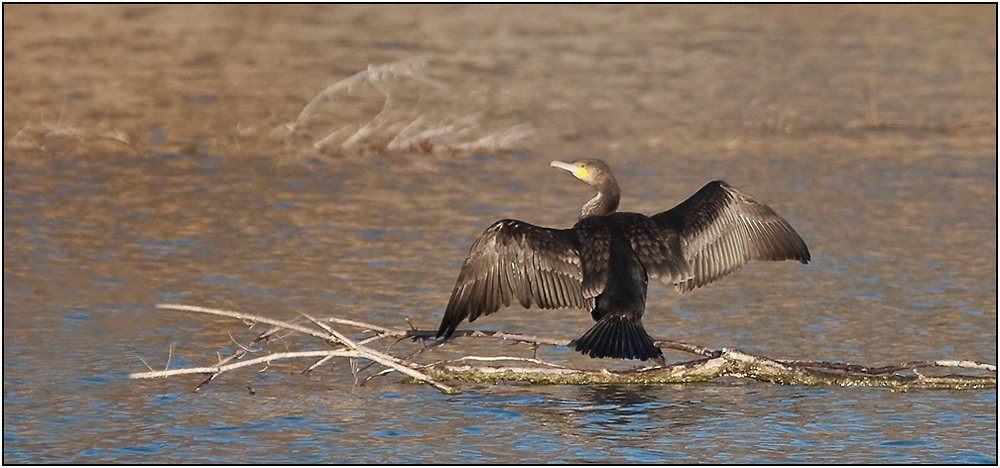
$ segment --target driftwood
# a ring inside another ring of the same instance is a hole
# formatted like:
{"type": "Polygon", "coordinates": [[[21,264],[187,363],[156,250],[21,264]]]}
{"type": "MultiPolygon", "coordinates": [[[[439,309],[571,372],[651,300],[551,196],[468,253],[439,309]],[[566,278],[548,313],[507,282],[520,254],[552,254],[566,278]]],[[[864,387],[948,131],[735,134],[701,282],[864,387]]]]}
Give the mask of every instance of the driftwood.
{"type": "MultiPolygon", "coordinates": [[[[764,382],[783,385],[887,387],[899,391],[910,389],[989,389],[997,386],[996,365],[970,361],[943,360],[933,361],[915,361],[893,366],[875,367],[820,361],[784,360],[752,355],[733,349],[712,350],[675,341],[657,341],[656,345],[662,349],[672,349],[699,355],[700,359],[666,366],[656,365],[621,371],[577,369],[558,365],[533,357],[495,356],[486,357],[468,356],[451,360],[421,363],[375,350],[368,344],[385,339],[425,341],[425,349],[441,344],[432,340],[435,331],[384,327],[361,322],[330,317],[316,318],[301,314],[307,323],[294,323],[238,312],[175,304],[159,304],[157,309],[202,313],[237,318],[251,325],[262,323],[271,327],[227,357],[212,365],[202,367],[156,370],[130,374],[133,379],[157,378],[189,374],[208,375],[195,391],[223,373],[245,367],[266,365],[279,360],[309,358],[317,360],[304,370],[309,372],[335,358],[363,359],[381,365],[382,369],[365,379],[396,371],[413,381],[426,383],[448,394],[460,393],[457,389],[440,382],[469,381],[494,383],[521,382],[541,384],[674,384],[707,381],[723,377],[748,378],[764,382]],[[329,350],[269,353],[245,360],[250,353],[264,353],[264,346],[280,332],[296,332],[318,338],[331,346],[329,350]],[[950,375],[941,377],[925,376],[918,369],[941,367],[987,371],[992,375],[950,375]],[[347,326],[370,333],[367,338],[356,341],[337,331],[330,325],[347,326]]],[[[573,341],[489,331],[457,330],[455,336],[479,337],[524,342],[536,347],[541,345],[564,346],[572,345],[573,341]]],[[[352,366],[356,379],[360,379],[357,369],[352,366]]]]}

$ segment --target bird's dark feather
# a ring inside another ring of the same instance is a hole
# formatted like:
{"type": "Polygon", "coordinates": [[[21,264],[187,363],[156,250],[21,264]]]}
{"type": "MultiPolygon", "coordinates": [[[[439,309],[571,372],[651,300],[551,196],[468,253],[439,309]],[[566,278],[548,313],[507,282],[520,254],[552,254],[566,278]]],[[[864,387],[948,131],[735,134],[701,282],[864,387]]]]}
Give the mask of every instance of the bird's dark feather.
{"type": "Polygon", "coordinates": [[[584,308],[593,303],[586,300],[581,292],[583,277],[580,257],[576,249],[576,238],[571,230],[549,229],[515,220],[508,219],[495,222],[474,243],[463,265],[437,335],[450,336],[461,322],[467,318],[472,321],[480,316],[495,313],[501,306],[509,306],[516,299],[525,309],[535,305],[543,309],[562,308],[584,308]]]}
{"type": "Polygon", "coordinates": [[[674,284],[678,291],[685,292],[712,282],[739,269],[751,260],[796,260],[806,264],[810,259],[810,254],[804,242],[791,226],[772,209],[721,181],[712,181],[674,208],[652,216],[651,220],[661,228],[661,232],[675,233],[679,238],[683,256],[691,266],[692,277],[681,281],[661,276],[662,281],[674,284]]]}

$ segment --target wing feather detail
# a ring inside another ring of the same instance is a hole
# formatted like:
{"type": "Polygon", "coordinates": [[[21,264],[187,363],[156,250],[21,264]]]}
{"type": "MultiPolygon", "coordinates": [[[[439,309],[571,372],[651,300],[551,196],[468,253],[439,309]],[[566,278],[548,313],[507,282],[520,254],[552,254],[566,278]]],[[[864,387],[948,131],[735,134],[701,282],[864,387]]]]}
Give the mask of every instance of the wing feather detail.
{"type": "Polygon", "coordinates": [[[578,242],[572,230],[549,229],[514,220],[507,219],[495,222],[473,243],[468,257],[463,264],[437,334],[449,337],[466,317],[470,322],[482,315],[489,315],[517,301],[526,309],[535,305],[544,309],[568,308],[589,309],[593,307],[593,300],[584,297],[582,290],[584,276],[578,251],[578,242]]]}
{"type": "Polygon", "coordinates": [[[677,235],[682,256],[690,264],[691,277],[677,281],[675,277],[664,275],[660,279],[673,283],[678,291],[685,292],[712,282],[737,270],[752,260],[778,261],[783,260],[796,260],[806,264],[811,258],[807,246],[795,230],[771,208],[721,181],[712,181],[689,198],[675,207],[650,218],[661,230],[663,236],[677,235]]]}

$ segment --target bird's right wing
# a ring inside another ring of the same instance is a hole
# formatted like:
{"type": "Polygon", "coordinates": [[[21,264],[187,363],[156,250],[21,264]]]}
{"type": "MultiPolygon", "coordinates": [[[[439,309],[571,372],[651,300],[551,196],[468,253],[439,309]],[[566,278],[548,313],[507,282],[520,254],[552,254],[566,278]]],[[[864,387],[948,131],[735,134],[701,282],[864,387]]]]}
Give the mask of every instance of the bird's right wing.
{"type": "Polygon", "coordinates": [[[549,229],[514,220],[507,219],[495,222],[475,241],[462,267],[437,334],[448,338],[464,319],[474,320],[481,315],[489,315],[512,303],[515,298],[525,309],[535,304],[542,309],[567,308],[590,309],[594,300],[585,298],[581,291],[583,276],[576,238],[571,230],[549,229]]]}

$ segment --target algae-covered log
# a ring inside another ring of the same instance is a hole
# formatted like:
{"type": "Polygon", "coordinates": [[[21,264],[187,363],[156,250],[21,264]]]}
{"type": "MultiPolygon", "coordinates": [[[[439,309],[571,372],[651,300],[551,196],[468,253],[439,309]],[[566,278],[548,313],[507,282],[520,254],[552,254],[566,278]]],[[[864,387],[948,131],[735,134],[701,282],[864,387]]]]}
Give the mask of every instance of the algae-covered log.
{"type": "MultiPolygon", "coordinates": [[[[968,376],[927,377],[915,372],[913,376],[896,373],[868,374],[858,371],[833,371],[808,367],[795,363],[791,364],[734,350],[724,349],[719,356],[665,367],[653,367],[628,371],[599,371],[533,366],[491,366],[442,364],[425,369],[426,374],[439,381],[469,381],[487,383],[520,382],[555,385],[614,384],[677,384],[708,381],[723,377],[746,378],[779,385],[884,387],[902,390],[913,388],[940,389],[977,389],[996,388],[996,377],[968,376]]],[[[940,361],[913,367],[972,367],[989,369],[988,365],[973,363],[966,365],[959,361],[940,361]]]]}

